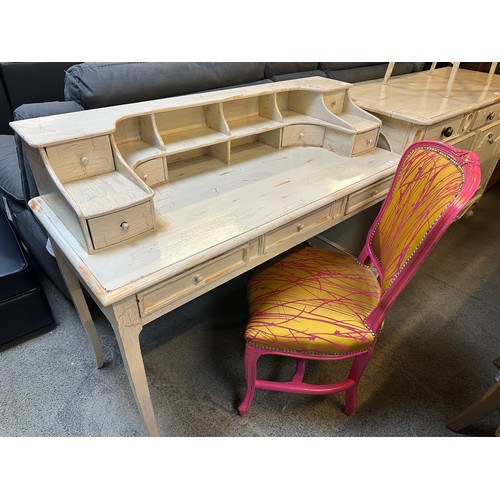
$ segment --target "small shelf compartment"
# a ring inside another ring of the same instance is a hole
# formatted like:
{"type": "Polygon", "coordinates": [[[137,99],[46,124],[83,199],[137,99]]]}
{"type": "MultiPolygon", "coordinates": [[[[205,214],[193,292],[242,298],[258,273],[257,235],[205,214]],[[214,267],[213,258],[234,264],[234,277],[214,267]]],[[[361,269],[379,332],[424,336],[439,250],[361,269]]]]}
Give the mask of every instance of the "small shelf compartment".
{"type": "Polygon", "coordinates": [[[223,107],[224,115],[227,121],[232,137],[242,137],[247,136],[281,127],[282,123],[282,118],[276,102],[276,94],[271,94],[267,95],[250,97],[223,102],[223,107]]]}
{"type": "Polygon", "coordinates": [[[169,155],[191,150],[227,141],[229,130],[226,122],[222,114],[222,108],[220,103],[173,110],[157,113],[155,116],[157,128],[166,150],[169,155]]]}
{"type": "Polygon", "coordinates": [[[127,164],[133,169],[139,163],[147,159],[160,155],[164,148],[163,143],[159,135],[154,121],[152,115],[145,115],[123,119],[117,122],[114,138],[117,148],[127,164]]]}

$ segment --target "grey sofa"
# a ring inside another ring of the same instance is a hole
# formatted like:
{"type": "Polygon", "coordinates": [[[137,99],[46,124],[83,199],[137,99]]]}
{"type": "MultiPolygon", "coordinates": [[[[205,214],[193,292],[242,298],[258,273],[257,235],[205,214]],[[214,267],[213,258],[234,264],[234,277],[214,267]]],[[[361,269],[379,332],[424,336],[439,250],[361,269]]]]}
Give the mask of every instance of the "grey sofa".
{"type": "MultiPolygon", "coordinates": [[[[67,292],[54,259],[47,244],[47,236],[27,205],[28,201],[38,194],[29,165],[23,153],[20,142],[6,126],[5,120],[12,119],[16,120],[155,99],[218,89],[312,76],[321,76],[353,83],[380,78],[384,76],[388,63],[367,62],[135,62],[104,63],[25,63],[30,64],[49,64],[44,67],[31,67],[32,76],[25,76],[36,88],[35,82],[49,80],[47,72],[58,71],[53,79],[54,87],[44,95],[37,94],[38,101],[28,98],[20,101],[9,94],[17,87],[9,81],[9,63],[0,63],[4,84],[0,92],[0,98],[7,102],[12,116],[7,113],[1,115],[0,156],[0,194],[3,198],[1,207],[8,211],[18,235],[40,267],[65,295],[67,292]],[[60,64],[59,68],[49,66],[60,64]]],[[[397,62],[392,75],[408,73],[423,70],[425,63],[397,62]]]]}

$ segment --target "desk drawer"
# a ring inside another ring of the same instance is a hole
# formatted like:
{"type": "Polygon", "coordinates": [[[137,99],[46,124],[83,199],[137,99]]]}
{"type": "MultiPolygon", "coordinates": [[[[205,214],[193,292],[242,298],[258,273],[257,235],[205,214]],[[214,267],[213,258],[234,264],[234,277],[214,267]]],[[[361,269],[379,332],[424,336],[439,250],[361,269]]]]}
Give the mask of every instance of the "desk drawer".
{"type": "Polygon", "coordinates": [[[353,146],[352,155],[354,156],[358,155],[363,154],[375,148],[377,141],[379,130],[378,128],[376,129],[362,133],[356,135],[353,146]]]}
{"type": "Polygon", "coordinates": [[[49,160],[56,174],[61,182],[65,183],[85,178],[115,170],[112,152],[108,136],[101,136],[69,143],[47,147],[46,151],[49,160]]]}
{"type": "Polygon", "coordinates": [[[483,126],[488,125],[494,122],[500,118],[500,102],[486,107],[481,109],[477,111],[472,123],[472,128],[475,129],[483,126]]]}
{"type": "Polygon", "coordinates": [[[147,185],[151,187],[165,182],[166,181],[162,158],[155,158],[141,163],[135,168],[135,172],[147,185]]]}
{"type": "Polygon", "coordinates": [[[141,316],[146,316],[179,299],[199,288],[219,280],[221,281],[228,275],[235,270],[244,267],[248,259],[248,249],[246,245],[237,249],[227,253],[206,263],[196,267],[167,281],[138,294],[137,297],[141,316]]]}
{"type": "Polygon", "coordinates": [[[283,132],[282,143],[282,147],[295,146],[311,146],[322,147],[325,133],[324,127],[315,125],[291,125],[284,128],[283,132]]]}
{"type": "Polygon", "coordinates": [[[129,208],[98,217],[88,219],[87,222],[94,249],[98,250],[114,244],[122,242],[153,229],[154,225],[153,208],[151,202],[147,202],[129,208]]]}
{"type": "Polygon", "coordinates": [[[387,193],[392,182],[392,176],[377,183],[348,196],[345,213],[349,214],[371,204],[376,201],[383,198],[387,193]]]}
{"type": "MultiPolygon", "coordinates": [[[[330,214],[331,208],[328,206],[292,222],[269,233],[264,236],[264,253],[267,253],[268,251],[276,246],[292,240],[298,238],[297,244],[302,239],[297,237],[311,228],[318,226],[332,218],[330,214]]],[[[339,206],[338,204],[334,204],[334,208],[339,206]]]]}

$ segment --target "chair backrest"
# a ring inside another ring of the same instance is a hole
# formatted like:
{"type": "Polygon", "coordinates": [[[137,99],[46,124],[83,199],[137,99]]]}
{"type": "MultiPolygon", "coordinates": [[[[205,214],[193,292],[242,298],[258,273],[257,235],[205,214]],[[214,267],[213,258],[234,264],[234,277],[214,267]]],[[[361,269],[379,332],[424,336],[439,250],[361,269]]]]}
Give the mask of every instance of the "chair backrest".
{"type": "Polygon", "coordinates": [[[435,141],[423,141],[412,144],[402,155],[390,189],[381,209],[368,234],[366,243],[358,259],[362,263],[371,262],[378,271],[382,294],[380,303],[367,320],[367,324],[375,331],[379,329],[389,308],[428,254],[476,191],[480,180],[479,158],[474,152],[464,151],[450,145],[435,141]]]}

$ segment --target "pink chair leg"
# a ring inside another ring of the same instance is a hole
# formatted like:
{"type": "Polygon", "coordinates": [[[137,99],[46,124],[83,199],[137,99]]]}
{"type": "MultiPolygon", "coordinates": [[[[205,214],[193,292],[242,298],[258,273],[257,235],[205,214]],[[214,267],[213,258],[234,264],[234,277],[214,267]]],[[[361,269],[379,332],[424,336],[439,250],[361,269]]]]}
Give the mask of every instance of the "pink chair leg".
{"type": "Polygon", "coordinates": [[[356,356],[351,367],[348,378],[354,380],[354,385],[347,389],[345,395],[345,404],[344,413],[347,415],[351,415],[357,407],[357,390],[359,381],[371,357],[373,349],[366,353],[356,356]]]}
{"type": "Polygon", "coordinates": [[[296,361],[296,369],[294,375],[292,379],[292,382],[297,383],[303,382],[303,378],[305,373],[305,359],[301,358],[297,358],[296,361]]]}
{"type": "Polygon", "coordinates": [[[243,417],[247,416],[249,408],[253,399],[255,389],[257,374],[257,361],[260,357],[260,353],[259,349],[254,347],[247,343],[245,349],[244,360],[246,383],[246,391],[243,399],[238,408],[239,415],[243,417]]]}

